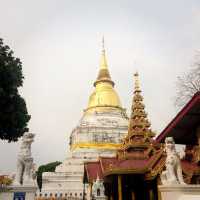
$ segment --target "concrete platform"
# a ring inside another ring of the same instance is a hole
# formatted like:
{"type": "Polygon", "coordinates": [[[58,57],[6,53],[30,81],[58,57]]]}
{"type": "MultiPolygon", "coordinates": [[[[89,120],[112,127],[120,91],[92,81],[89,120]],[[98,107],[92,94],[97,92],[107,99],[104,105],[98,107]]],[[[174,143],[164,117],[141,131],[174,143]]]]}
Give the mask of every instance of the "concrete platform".
{"type": "Polygon", "coordinates": [[[161,185],[158,187],[161,193],[162,199],[163,200],[198,200],[196,199],[200,200],[200,185],[161,185]]]}

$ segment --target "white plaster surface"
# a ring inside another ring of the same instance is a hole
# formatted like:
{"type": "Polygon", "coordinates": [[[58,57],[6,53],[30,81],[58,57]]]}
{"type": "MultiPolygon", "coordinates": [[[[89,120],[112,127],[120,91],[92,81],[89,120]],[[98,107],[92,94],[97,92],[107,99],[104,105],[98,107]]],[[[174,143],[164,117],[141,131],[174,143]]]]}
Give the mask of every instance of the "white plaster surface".
{"type": "Polygon", "coordinates": [[[177,200],[199,200],[200,198],[200,196],[196,195],[197,196],[191,195],[183,195],[177,200]]]}
{"type": "Polygon", "coordinates": [[[175,185],[163,185],[159,186],[159,190],[161,191],[162,200],[198,200],[196,199],[200,200],[200,185],[183,185],[177,184],[175,185]]]}
{"type": "MultiPolygon", "coordinates": [[[[45,193],[48,197],[51,193],[53,195],[57,194],[59,196],[61,195],[66,196],[64,195],[82,198],[84,188],[83,186],[83,182],[84,162],[97,160],[99,156],[103,156],[110,157],[115,155],[116,151],[111,149],[80,148],[77,148],[72,150],[68,153],[66,158],[61,165],[57,166],[55,172],[51,172],[43,173],[43,183],[42,192],[41,192],[44,197],[45,193]]],[[[114,143],[119,144],[127,133],[128,125],[128,120],[125,112],[117,108],[113,108],[106,112],[102,112],[84,113],[76,128],[72,131],[70,139],[71,145],[84,142],[87,143],[114,143]]],[[[85,194],[88,191],[87,184],[85,188],[85,194]]]]}

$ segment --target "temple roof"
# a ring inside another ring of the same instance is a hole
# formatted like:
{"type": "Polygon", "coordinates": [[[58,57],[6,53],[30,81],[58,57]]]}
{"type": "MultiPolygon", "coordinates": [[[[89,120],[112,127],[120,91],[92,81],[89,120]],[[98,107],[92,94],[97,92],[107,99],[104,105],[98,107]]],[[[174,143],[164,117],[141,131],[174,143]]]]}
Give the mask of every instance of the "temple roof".
{"type": "Polygon", "coordinates": [[[164,142],[165,138],[168,137],[173,137],[175,141],[175,143],[180,144],[187,144],[192,145],[197,144],[196,135],[195,136],[196,129],[200,124],[200,92],[197,92],[192,98],[181,110],[175,117],[166,127],[156,139],[156,142],[161,143],[159,142],[164,142]]]}
{"type": "MultiPolygon", "coordinates": [[[[85,182],[94,182],[97,178],[98,175],[101,180],[107,176],[117,174],[145,174],[145,179],[148,180],[153,179],[157,174],[161,172],[165,164],[165,159],[167,158],[163,155],[160,159],[158,154],[157,156],[159,159],[142,160],[134,161],[134,162],[130,160],[124,160],[120,162],[115,158],[109,158],[101,157],[100,156],[99,161],[93,162],[89,162],[85,164],[85,174],[84,176],[85,182]]],[[[194,175],[199,175],[200,173],[200,169],[198,165],[198,164],[192,162],[192,163],[182,159],[181,163],[182,169],[184,173],[192,177],[194,175]]]]}
{"type": "Polygon", "coordinates": [[[161,172],[164,166],[165,162],[165,157],[161,155],[163,154],[163,149],[160,149],[152,156],[147,159],[132,159],[122,160],[115,157],[109,158],[111,157],[100,157],[98,162],[91,162],[85,163],[85,170],[86,174],[84,176],[85,181],[88,182],[92,182],[96,180],[98,174],[101,180],[102,179],[110,175],[125,174],[141,174],[145,175],[145,179],[148,180],[153,179],[157,174],[161,172]]]}
{"type": "Polygon", "coordinates": [[[156,168],[157,164],[162,170],[163,165],[161,164],[162,160],[160,158],[162,151],[157,151],[157,154],[155,154],[147,159],[129,159],[125,160],[119,159],[116,157],[111,159],[107,158],[100,158],[100,162],[104,176],[110,175],[113,174],[144,174],[151,173],[151,170],[155,168],[156,168]]]}
{"type": "Polygon", "coordinates": [[[103,179],[103,175],[100,163],[98,162],[100,161],[95,161],[97,162],[86,162],[84,166],[85,169],[84,172],[85,173],[87,174],[84,174],[84,178],[88,179],[85,181],[87,182],[94,182],[97,178],[98,177],[100,178],[98,179],[103,179]]]}

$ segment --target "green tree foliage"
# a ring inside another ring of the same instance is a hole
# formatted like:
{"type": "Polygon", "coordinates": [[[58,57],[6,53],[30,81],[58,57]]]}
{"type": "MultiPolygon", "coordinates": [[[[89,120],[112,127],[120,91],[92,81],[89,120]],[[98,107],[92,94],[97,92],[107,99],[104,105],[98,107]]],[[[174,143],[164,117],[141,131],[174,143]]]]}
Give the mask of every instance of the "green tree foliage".
{"type": "Polygon", "coordinates": [[[28,114],[25,102],[23,98],[19,95],[18,91],[18,87],[21,87],[23,84],[23,80],[24,78],[22,74],[22,64],[19,58],[15,58],[13,55],[13,51],[8,46],[3,44],[3,41],[0,37],[0,139],[4,140],[8,140],[9,142],[13,141],[17,141],[19,137],[21,137],[24,133],[28,131],[27,124],[30,119],[30,115],[28,114]]]}
{"type": "Polygon", "coordinates": [[[41,190],[42,186],[42,173],[45,172],[54,172],[56,167],[57,166],[61,164],[61,162],[57,161],[49,163],[48,164],[42,165],[38,168],[37,175],[37,183],[40,190],[41,190]]]}

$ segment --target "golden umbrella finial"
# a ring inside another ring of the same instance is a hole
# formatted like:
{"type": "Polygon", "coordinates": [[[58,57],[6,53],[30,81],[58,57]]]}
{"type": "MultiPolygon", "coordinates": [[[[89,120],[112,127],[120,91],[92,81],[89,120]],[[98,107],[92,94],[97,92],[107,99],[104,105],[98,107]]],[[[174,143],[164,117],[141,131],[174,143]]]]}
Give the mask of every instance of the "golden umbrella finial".
{"type": "Polygon", "coordinates": [[[105,47],[104,36],[102,38],[102,51],[105,51],[105,47]]]}
{"type": "Polygon", "coordinates": [[[111,79],[111,78],[108,68],[105,49],[104,43],[105,45],[104,41],[104,37],[102,37],[102,49],[100,61],[100,69],[98,74],[97,79],[94,84],[95,87],[96,85],[96,84],[101,82],[105,82],[109,83],[108,82],[113,86],[114,86],[114,82],[111,79]]]}
{"type": "Polygon", "coordinates": [[[141,91],[140,88],[139,75],[137,71],[134,75],[135,85],[135,93],[137,91],[141,91]]]}
{"type": "Polygon", "coordinates": [[[100,62],[100,68],[103,69],[107,69],[108,68],[107,63],[105,52],[105,46],[104,35],[102,38],[102,54],[100,62]]]}

